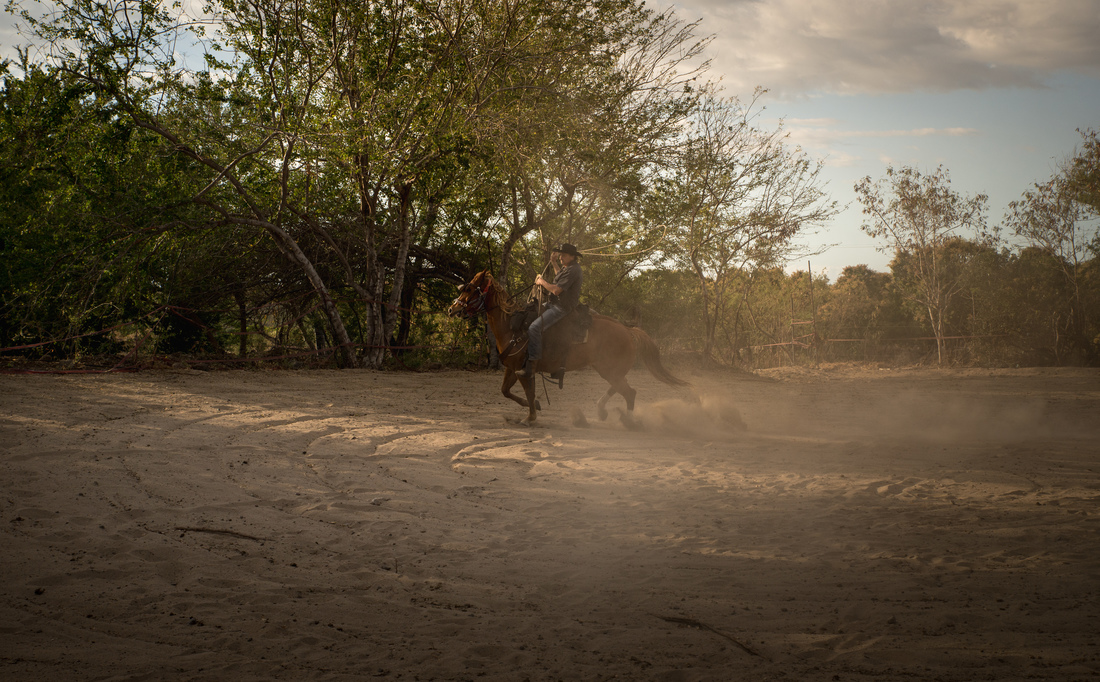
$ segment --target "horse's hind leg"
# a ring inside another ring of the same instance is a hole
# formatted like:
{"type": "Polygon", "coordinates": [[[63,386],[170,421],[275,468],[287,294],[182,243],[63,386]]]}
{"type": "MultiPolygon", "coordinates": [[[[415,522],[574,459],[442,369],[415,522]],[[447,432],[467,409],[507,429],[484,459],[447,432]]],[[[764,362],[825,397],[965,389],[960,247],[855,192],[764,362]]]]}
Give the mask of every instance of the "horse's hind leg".
{"type": "Polygon", "coordinates": [[[623,396],[627,404],[627,411],[621,414],[621,420],[624,426],[630,430],[641,430],[642,426],[634,420],[633,415],[636,395],[637,391],[628,385],[624,378],[615,386],[615,390],[623,396]]]}
{"type": "Polygon", "coordinates": [[[598,415],[601,420],[606,420],[608,413],[606,409],[606,405],[610,398],[617,393],[623,396],[626,401],[628,413],[632,414],[634,409],[636,396],[637,392],[623,378],[612,382],[605,395],[600,398],[597,404],[598,415]]]}
{"type": "Polygon", "coordinates": [[[606,404],[609,400],[616,392],[615,388],[612,386],[607,391],[598,401],[597,406],[598,416],[601,421],[605,421],[608,417],[608,413],[606,409],[606,404]]]}
{"type": "Polygon", "coordinates": [[[632,414],[634,410],[637,391],[628,384],[624,377],[616,389],[626,400],[628,412],[632,414]]]}

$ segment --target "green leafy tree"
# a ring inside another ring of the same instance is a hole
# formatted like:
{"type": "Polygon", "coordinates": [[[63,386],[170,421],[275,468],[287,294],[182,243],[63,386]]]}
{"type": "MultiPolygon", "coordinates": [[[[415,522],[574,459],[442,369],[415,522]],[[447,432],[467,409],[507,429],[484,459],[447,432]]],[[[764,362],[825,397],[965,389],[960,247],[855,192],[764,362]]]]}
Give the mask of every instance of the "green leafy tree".
{"type": "Polygon", "coordinates": [[[76,339],[63,346],[68,354],[108,343],[103,335],[82,336],[150,312],[154,307],[171,303],[164,262],[193,217],[184,192],[194,169],[166,151],[161,140],[133,125],[132,120],[103,100],[87,84],[59,70],[22,61],[22,76],[7,71],[0,94],[0,133],[6,141],[0,148],[0,233],[3,335],[8,343],[40,343],[65,338],[76,339]]]}
{"type": "MultiPolygon", "coordinates": [[[[1078,132],[1082,135],[1082,145],[1071,159],[1066,163],[1063,171],[1066,179],[1066,188],[1072,195],[1075,201],[1084,207],[1088,215],[1093,218],[1100,218],[1100,132],[1090,129],[1078,132]]],[[[1100,255],[1100,250],[1093,250],[1100,255]]]]}
{"type": "Polygon", "coordinates": [[[823,333],[828,339],[841,339],[843,343],[852,343],[847,339],[860,340],[872,343],[881,340],[888,327],[891,307],[890,295],[892,278],[889,273],[876,272],[865,265],[846,266],[831,288],[831,299],[822,304],[820,314],[823,333]]]}
{"type": "Polygon", "coordinates": [[[353,3],[342,0],[221,1],[210,5],[210,36],[187,34],[196,24],[157,0],[115,4],[99,0],[63,0],[46,19],[24,14],[58,68],[136,128],[157,137],[191,171],[182,188],[199,229],[220,227],[263,236],[297,271],[283,275],[306,282],[318,299],[345,365],[357,364],[345,316],[354,314],[366,365],[379,366],[392,339],[406,335],[418,277],[459,276],[455,255],[476,253],[489,206],[527,201],[525,221],[513,220],[508,238],[570,236],[611,196],[628,197],[685,110],[675,66],[694,56],[693,48],[683,49],[691,33],[667,15],[655,15],[635,0],[590,0],[582,6],[567,2],[468,3],[460,1],[353,3]],[[207,51],[205,66],[178,62],[176,46],[194,40],[207,51]],[[358,302],[348,311],[339,299],[348,293],[358,302]]]}
{"type": "MultiPolygon", "coordinates": [[[[550,68],[534,59],[523,67],[537,71],[523,78],[536,86],[509,91],[510,107],[494,124],[493,161],[505,183],[498,223],[501,248],[500,276],[508,277],[515,262],[521,266],[520,280],[528,283],[546,262],[551,245],[564,241],[618,255],[645,252],[653,238],[641,213],[643,197],[662,163],[675,147],[682,124],[695,107],[697,97],[695,83],[703,67],[688,66],[707,42],[694,37],[695,26],[682,24],[669,10],[660,14],[633,0],[611,0],[593,4],[593,12],[569,17],[566,30],[554,38],[556,42],[538,46],[556,55],[550,68]]],[[[610,278],[623,278],[643,258],[625,258],[603,261],[603,266],[622,265],[610,278]]]]}
{"type": "Polygon", "coordinates": [[[1083,133],[1084,145],[1073,157],[1062,164],[1059,172],[1046,182],[1037,183],[1018,200],[1011,203],[1006,219],[1007,225],[1029,245],[1049,255],[1046,262],[1060,273],[1068,289],[1071,303],[1069,313],[1062,320],[1066,327],[1065,332],[1079,349],[1094,358],[1100,353],[1100,348],[1094,344],[1100,312],[1091,302],[1097,297],[1091,287],[1086,286],[1083,271],[1086,263],[1100,256],[1100,179],[1100,142],[1095,131],[1083,133]]]}
{"type": "Polygon", "coordinates": [[[665,345],[680,352],[696,353],[702,350],[703,331],[700,325],[702,318],[700,302],[694,275],[682,270],[647,268],[635,271],[618,283],[601,302],[600,312],[613,316],[628,324],[642,327],[652,336],[663,340],[665,345]]]}
{"type": "Polygon", "coordinates": [[[1007,268],[1007,275],[1011,291],[1010,340],[1015,347],[1018,362],[1043,365],[1061,364],[1073,354],[1075,346],[1069,333],[1069,324],[1073,316],[1073,293],[1056,257],[1044,249],[1032,246],[1024,248],[1012,258],[1007,268]]]}
{"type": "Polygon", "coordinates": [[[734,98],[709,97],[695,116],[693,126],[654,200],[660,203],[663,220],[674,230],[666,254],[676,265],[695,274],[702,299],[704,319],[704,354],[712,354],[720,322],[737,298],[735,287],[754,281],[740,276],[741,271],[772,267],[792,252],[794,238],[814,226],[822,223],[835,213],[835,204],[828,201],[821,188],[819,178],[821,166],[811,161],[801,150],[788,147],[782,127],[766,131],[755,124],[761,110],[756,107],[763,92],[759,90],[747,105],[734,98]]]}
{"type": "Polygon", "coordinates": [[[964,288],[961,271],[945,256],[945,245],[966,233],[974,233],[978,239],[992,240],[993,236],[987,233],[984,213],[988,196],[982,194],[966,198],[951,189],[948,171],[941,166],[930,174],[923,174],[911,167],[888,168],[884,178],[873,182],[869,176],[856,183],[855,190],[867,218],[861,228],[871,236],[886,242],[883,250],[894,252],[896,265],[892,264],[895,280],[911,301],[919,307],[936,339],[938,363],[945,362],[947,325],[952,309],[964,288]]]}

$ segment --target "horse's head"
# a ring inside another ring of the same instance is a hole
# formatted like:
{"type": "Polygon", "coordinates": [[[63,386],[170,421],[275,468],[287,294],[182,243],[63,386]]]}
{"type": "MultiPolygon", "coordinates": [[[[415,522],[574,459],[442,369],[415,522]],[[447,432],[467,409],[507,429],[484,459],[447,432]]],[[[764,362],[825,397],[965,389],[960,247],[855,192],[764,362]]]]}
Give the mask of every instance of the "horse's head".
{"type": "Polygon", "coordinates": [[[448,309],[448,315],[472,318],[489,309],[490,305],[489,300],[493,293],[493,278],[487,270],[476,274],[471,281],[459,287],[459,294],[448,309]]]}

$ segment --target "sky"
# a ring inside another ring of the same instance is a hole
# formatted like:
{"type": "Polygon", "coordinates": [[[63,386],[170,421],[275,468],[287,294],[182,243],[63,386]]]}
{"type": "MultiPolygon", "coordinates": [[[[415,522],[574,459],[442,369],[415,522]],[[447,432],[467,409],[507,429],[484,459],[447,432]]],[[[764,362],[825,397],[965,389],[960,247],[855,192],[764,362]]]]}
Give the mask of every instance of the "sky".
{"type": "Polygon", "coordinates": [[[788,264],[788,270],[811,268],[834,281],[845,266],[862,264],[886,272],[891,256],[859,228],[864,219],[852,185],[863,177],[882,178],[888,167],[912,166],[924,174],[942,165],[950,174],[953,189],[964,196],[988,194],[988,225],[1002,225],[1009,203],[1057,172],[1059,163],[1071,156],[1082,139],[1077,129],[1100,129],[1100,0],[678,0],[672,6],[683,21],[700,20],[699,33],[714,36],[708,50],[713,78],[719,77],[726,92],[747,99],[758,85],[767,89],[765,118],[774,127],[782,119],[791,141],[825,164],[821,176],[832,199],[847,208],[805,244],[812,250],[825,250],[788,264]]]}
{"type": "MultiPolygon", "coordinates": [[[[778,126],[781,119],[792,143],[825,164],[821,175],[826,191],[844,210],[804,243],[811,255],[799,256],[787,270],[810,268],[834,281],[845,266],[863,264],[880,271],[887,270],[891,255],[860,229],[863,217],[852,186],[863,177],[882,178],[888,166],[913,166],[924,174],[944,165],[955,190],[965,196],[988,194],[987,222],[1000,226],[1009,205],[1037,182],[1048,180],[1082,140],[1076,129],[1100,128],[1100,0],[648,0],[655,9],[673,8],[683,21],[700,21],[698,33],[714,37],[708,49],[712,79],[720,79],[726,93],[748,99],[757,86],[768,88],[762,125],[778,126]]],[[[0,56],[13,56],[13,46],[27,41],[15,33],[13,16],[0,11],[0,56]]]]}

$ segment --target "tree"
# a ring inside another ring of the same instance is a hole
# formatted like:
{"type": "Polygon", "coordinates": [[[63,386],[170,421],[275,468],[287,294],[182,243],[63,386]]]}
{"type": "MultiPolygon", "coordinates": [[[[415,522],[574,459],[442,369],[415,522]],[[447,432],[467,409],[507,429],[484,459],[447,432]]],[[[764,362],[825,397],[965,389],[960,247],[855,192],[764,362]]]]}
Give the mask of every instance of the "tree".
{"type": "Polygon", "coordinates": [[[637,0],[527,0],[481,3],[458,0],[355,2],[344,0],[221,0],[209,6],[211,37],[186,35],[197,24],[159,1],[62,0],[47,19],[23,16],[52,51],[55,65],[137,128],[152,134],[193,170],[185,189],[197,228],[225,227],[263,237],[288,260],[318,298],[345,365],[358,364],[339,298],[354,298],[365,364],[380,366],[390,340],[407,332],[410,276],[459,275],[454,253],[472,253],[490,204],[525,203],[526,221],[513,220],[504,251],[534,230],[545,240],[570,234],[611,195],[627,193],[688,109],[677,66],[696,55],[689,30],[667,14],[655,15],[637,0]],[[178,61],[176,47],[194,39],[206,52],[203,66],[178,61]]]}
{"type": "Polygon", "coordinates": [[[975,232],[979,239],[993,240],[986,230],[984,214],[987,198],[984,194],[965,197],[952,190],[948,171],[941,166],[934,172],[926,175],[911,167],[904,167],[898,170],[888,166],[885,178],[873,182],[869,176],[854,185],[866,218],[862,228],[868,235],[886,242],[882,250],[894,252],[902,275],[895,271],[895,278],[911,300],[920,306],[929,323],[937,345],[937,360],[941,365],[945,359],[945,325],[952,306],[963,289],[962,273],[943,257],[946,245],[965,231],[975,232]]]}
{"type": "Polygon", "coordinates": [[[751,282],[753,278],[738,278],[740,271],[771,267],[784,261],[796,236],[835,215],[836,203],[828,202],[819,184],[820,164],[815,164],[800,149],[787,147],[782,125],[770,131],[757,127],[758,103],[764,91],[759,89],[748,103],[711,94],[694,117],[692,128],[662,183],[662,189],[653,199],[662,207],[654,212],[673,230],[672,243],[665,253],[673,262],[695,274],[703,301],[704,325],[704,354],[710,356],[714,347],[716,331],[729,305],[737,300],[732,295],[738,282],[751,282]]]}
{"type": "Polygon", "coordinates": [[[892,281],[891,274],[877,272],[864,265],[846,266],[833,285],[831,300],[821,306],[821,321],[830,338],[855,338],[871,341],[881,339],[884,333],[884,318],[889,321],[889,297],[892,281]]]}
{"type": "Polygon", "coordinates": [[[1083,131],[1078,130],[1083,139],[1083,145],[1071,159],[1065,164],[1064,171],[1067,189],[1076,201],[1085,209],[1087,214],[1093,218],[1100,218],[1100,132],[1091,129],[1083,131]]]}
{"type": "Polygon", "coordinates": [[[1066,331],[1077,346],[1090,354],[1095,354],[1098,349],[1092,347],[1094,319],[1085,301],[1082,272],[1086,261],[1100,255],[1100,144],[1095,130],[1082,133],[1085,143],[1075,156],[1062,163],[1059,172],[1046,182],[1037,183],[1018,200],[1011,203],[1006,218],[1006,224],[1029,244],[1050,256],[1049,262],[1057,269],[1070,291],[1071,308],[1066,320],[1066,331]]]}
{"type": "Polygon", "coordinates": [[[707,43],[694,37],[695,25],[681,23],[670,10],[657,14],[638,1],[597,2],[598,12],[587,19],[578,14],[553,48],[555,69],[533,60],[528,67],[538,71],[526,79],[541,86],[512,91],[513,106],[494,122],[493,161],[505,184],[499,217],[501,249],[499,273],[507,278],[519,250],[528,252],[524,281],[530,281],[554,242],[568,241],[587,246],[615,243],[633,250],[649,236],[639,215],[640,202],[656,170],[675,147],[680,128],[697,103],[695,81],[705,66],[689,66],[707,43]]]}
{"type": "MultiPolygon", "coordinates": [[[[196,265],[196,271],[181,274],[177,248],[188,236],[193,210],[185,200],[194,172],[187,162],[165,151],[161,139],[136,127],[128,117],[97,96],[87,84],[59,70],[22,60],[21,77],[7,71],[0,94],[0,181],[0,307],[5,345],[40,343],[66,338],[75,339],[63,345],[67,353],[106,348],[105,336],[81,336],[134,318],[166,304],[179,304],[173,295],[208,277],[209,262],[196,265]],[[173,270],[174,282],[164,275],[173,270]]],[[[204,249],[191,240],[191,256],[199,260],[203,254],[234,252],[224,247],[228,234],[209,235],[204,249]]],[[[233,273],[232,268],[218,269],[215,273],[233,273]]]]}

